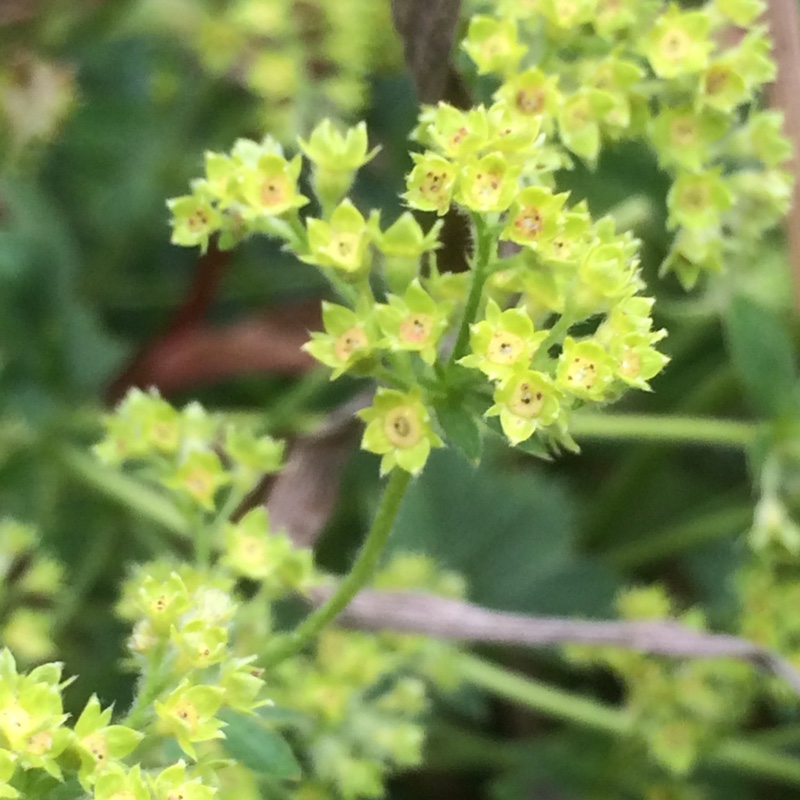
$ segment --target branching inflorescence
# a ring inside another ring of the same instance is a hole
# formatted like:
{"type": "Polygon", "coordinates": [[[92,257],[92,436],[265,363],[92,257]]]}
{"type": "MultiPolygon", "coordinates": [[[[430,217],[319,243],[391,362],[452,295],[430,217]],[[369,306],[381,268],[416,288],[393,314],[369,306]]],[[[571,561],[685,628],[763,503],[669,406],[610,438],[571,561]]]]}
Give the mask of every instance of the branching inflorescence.
{"type": "MultiPolygon", "coordinates": [[[[263,774],[296,779],[301,772],[279,730],[304,754],[304,778],[295,796],[379,797],[388,770],[420,761],[426,679],[454,683],[450,648],[421,638],[353,633],[325,627],[371,578],[410,477],[421,473],[432,449],[452,445],[476,462],[487,434],[538,455],[576,446],[570,434],[570,415],[581,407],[612,404],[630,388],[645,390],[669,360],[656,348],[666,332],[654,327],[633,235],[558,190],[558,174],[578,158],[594,167],[605,144],[632,139],[648,143],[671,178],[667,226],[676,233],[665,265],[687,287],[726,261],[744,262],[757,240],[786,211],[790,180],[781,167],[788,153],[777,113],[754,110],[759,89],[774,73],[763,29],[732,38],[733,27],[751,25],[763,10],[761,0],[719,0],[692,11],[638,0],[500,0],[489,14],[473,16],[463,48],[491,84],[488,102],[464,111],[446,103],[421,109],[403,200],[408,209],[386,226],[377,210],[361,209],[351,193],[357,171],[373,158],[364,122],[343,132],[325,118],[289,157],[276,138],[238,140],[229,153],[206,153],[204,174],[187,195],[170,200],[173,243],[190,247],[231,249],[251,235],[271,236],[296,258],[319,269],[336,297],[322,304],[323,331],[313,333],[305,349],[332,373],[373,380],[375,399],[364,412],[363,449],[380,456],[381,474],[392,473],[382,505],[352,572],[337,585],[315,568],[311,554],[271,528],[266,510],[248,505],[248,495],[263,476],[280,470],[283,446],[269,437],[223,423],[194,403],[179,411],[154,392],[132,391],[106,421],[106,435],[94,453],[108,468],[125,468],[170,498],[195,563],[165,557],[133,569],[124,587],[117,611],[131,626],[128,663],[140,677],[132,707],[116,722],[94,695],[71,726],[63,709],[61,666],[52,663],[23,674],[8,651],[0,653],[0,797],[43,797],[60,784],[66,798],[91,795],[98,800],[257,798],[263,774]],[[441,272],[437,263],[441,218],[453,211],[469,219],[471,245],[466,272],[441,272]],[[285,632],[279,602],[322,586],[328,600],[293,631],[285,632]],[[259,771],[250,738],[273,754],[269,769],[259,771]]],[[[633,685],[630,700],[640,738],[660,766],[682,775],[739,713],[727,700],[748,684],[738,667],[674,669],[640,655],[610,651],[592,656],[619,670],[633,685]],[[667,720],[650,716],[666,692],[673,713],[667,720]],[[719,691],[705,691],[706,679],[719,682],[719,691]]],[[[458,596],[463,590],[456,578],[438,573],[424,557],[405,557],[376,573],[379,589],[420,589],[458,596]]],[[[672,614],[665,596],[655,590],[627,594],[622,612],[635,620],[672,614]]],[[[263,32],[284,22],[242,2],[229,22],[263,32]]],[[[58,586],[58,567],[48,561],[25,578],[51,595],[58,586]]],[[[220,73],[233,68],[234,49],[203,43],[220,73]]],[[[248,62],[251,89],[281,60],[248,62]]],[[[9,525],[14,536],[10,558],[29,545],[32,532],[9,525]]],[[[31,661],[47,656],[45,634],[31,661]]],[[[749,596],[758,599],[757,575],[749,582],[749,596]]],[[[2,633],[13,646],[13,624],[2,633]]]]}

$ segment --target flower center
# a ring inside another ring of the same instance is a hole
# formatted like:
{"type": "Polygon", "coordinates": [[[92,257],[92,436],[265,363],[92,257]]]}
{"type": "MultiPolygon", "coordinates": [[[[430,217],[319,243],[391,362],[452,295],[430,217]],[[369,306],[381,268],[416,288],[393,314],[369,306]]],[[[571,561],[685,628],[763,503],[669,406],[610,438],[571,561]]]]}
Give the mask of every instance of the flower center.
{"type": "Polygon", "coordinates": [[[18,741],[18,737],[23,736],[30,727],[31,717],[25,710],[20,707],[15,705],[5,709],[0,714],[0,728],[10,741],[18,741]]]}
{"type": "Polygon", "coordinates": [[[422,432],[420,421],[417,415],[410,407],[398,407],[392,409],[387,413],[384,424],[384,430],[391,444],[399,448],[408,448],[414,446],[420,440],[422,432]]]}
{"type": "Polygon", "coordinates": [[[722,93],[726,88],[731,77],[728,69],[722,66],[711,67],[707,73],[705,79],[705,89],[707,94],[713,95],[722,93]]]}
{"type": "Polygon", "coordinates": [[[660,49],[663,56],[671,60],[681,60],[689,53],[691,45],[691,39],[685,32],[676,28],[667,31],[662,37],[660,41],[660,49]]]}
{"type": "Polygon", "coordinates": [[[672,141],[679,145],[686,146],[693,144],[697,133],[697,126],[694,120],[689,117],[681,117],[673,121],[670,126],[670,134],[672,141]]]}
{"type": "Polygon", "coordinates": [[[266,178],[261,185],[260,197],[263,205],[269,208],[281,205],[286,202],[289,192],[289,182],[286,176],[282,175],[274,175],[266,178]]]}
{"type": "Polygon", "coordinates": [[[187,224],[190,231],[194,233],[198,232],[206,228],[209,223],[209,215],[204,209],[197,209],[188,217],[187,224]]]}
{"type": "Polygon", "coordinates": [[[28,739],[28,751],[33,754],[38,755],[42,755],[51,749],[53,742],[53,735],[48,731],[41,731],[28,739]]]}
{"type": "Polygon", "coordinates": [[[352,233],[338,233],[333,236],[330,245],[330,251],[334,258],[338,259],[344,262],[352,262],[357,253],[359,242],[359,235],[352,233]]]}
{"type": "Polygon", "coordinates": [[[496,364],[507,365],[514,363],[519,357],[523,350],[523,341],[520,337],[505,331],[498,331],[493,336],[487,348],[487,356],[490,361],[496,364]]]}
{"type": "Polygon", "coordinates": [[[597,377],[595,364],[591,361],[583,357],[575,357],[567,372],[567,380],[572,383],[589,390],[594,384],[597,377]]]}
{"type": "Polygon", "coordinates": [[[484,42],[482,50],[485,58],[490,59],[494,57],[504,55],[508,53],[510,49],[507,37],[500,34],[496,34],[491,36],[484,42]]]}
{"type": "Polygon", "coordinates": [[[515,96],[515,106],[519,112],[528,115],[540,113],[543,109],[545,104],[545,96],[544,91],[540,88],[529,87],[529,88],[520,89],[515,96]]]}
{"type": "Polygon", "coordinates": [[[100,732],[95,732],[85,737],[81,742],[84,748],[89,751],[98,763],[102,763],[106,761],[108,754],[108,744],[106,739],[100,732]]]}
{"type": "Polygon", "coordinates": [[[690,209],[697,211],[702,210],[708,206],[710,200],[708,187],[696,184],[684,188],[681,194],[681,203],[690,209]]]}
{"type": "Polygon", "coordinates": [[[446,171],[438,172],[430,169],[425,175],[420,187],[421,194],[433,200],[437,200],[446,195],[450,181],[450,177],[446,171]]]}
{"type": "Polygon", "coordinates": [[[540,389],[536,388],[528,381],[521,381],[515,389],[509,401],[508,406],[512,413],[517,416],[529,419],[537,416],[541,411],[544,401],[544,397],[543,393],[540,389]]]}
{"type": "Polygon", "coordinates": [[[514,226],[520,236],[527,239],[535,239],[543,227],[543,218],[539,209],[532,206],[524,206],[514,221],[514,226]]]}
{"type": "Polygon", "coordinates": [[[625,347],[619,366],[619,373],[625,377],[633,379],[638,376],[641,369],[641,360],[637,352],[629,347],[625,347]]]}
{"type": "Polygon", "coordinates": [[[356,350],[368,347],[368,339],[362,326],[354,326],[338,337],[334,344],[334,352],[337,358],[342,362],[346,362],[356,350]]]}
{"type": "Polygon", "coordinates": [[[592,115],[588,100],[582,99],[573,105],[569,112],[569,117],[574,128],[581,128],[591,121],[592,115]]]}
{"type": "Polygon", "coordinates": [[[486,173],[476,173],[475,182],[472,189],[472,195],[479,203],[491,204],[497,201],[500,193],[501,181],[501,176],[496,173],[490,172],[486,173]]]}
{"type": "Polygon", "coordinates": [[[421,344],[426,342],[430,337],[433,326],[433,320],[431,315],[423,314],[414,314],[405,318],[401,323],[399,329],[399,338],[404,341],[415,344],[421,344]]]}
{"type": "Polygon", "coordinates": [[[558,16],[561,21],[568,21],[577,14],[578,8],[577,3],[572,0],[557,0],[556,5],[556,11],[558,16]]]}
{"type": "Polygon", "coordinates": [[[261,539],[252,535],[243,535],[240,540],[238,548],[241,556],[250,563],[261,563],[265,560],[266,550],[265,542],[261,539]]]}
{"type": "Polygon", "coordinates": [[[195,468],[185,477],[185,485],[190,494],[198,498],[205,498],[210,497],[214,490],[213,478],[209,472],[202,468],[195,468]]]}
{"type": "Polygon", "coordinates": [[[185,699],[176,704],[174,711],[175,716],[185,725],[190,732],[196,728],[199,722],[199,714],[193,704],[185,699]]]}
{"type": "Polygon", "coordinates": [[[462,126],[451,136],[451,143],[455,145],[459,144],[468,136],[468,131],[466,127],[462,126]]]}

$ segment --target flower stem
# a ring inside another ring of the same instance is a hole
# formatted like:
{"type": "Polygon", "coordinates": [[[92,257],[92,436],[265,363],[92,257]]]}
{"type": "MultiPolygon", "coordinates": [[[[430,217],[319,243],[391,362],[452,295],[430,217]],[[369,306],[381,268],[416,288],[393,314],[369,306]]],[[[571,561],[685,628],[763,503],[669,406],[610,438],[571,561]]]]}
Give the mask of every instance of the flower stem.
{"type": "Polygon", "coordinates": [[[552,717],[604,732],[619,735],[630,733],[633,721],[627,714],[609,706],[575,695],[515,673],[473,656],[463,655],[458,662],[460,674],[466,681],[495,694],[552,717]]]}
{"type": "MultiPolygon", "coordinates": [[[[461,677],[474,685],[506,699],[511,700],[547,716],[617,736],[627,735],[633,732],[633,720],[626,712],[564,691],[524,676],[509,671],[473,656],[464,655],[458,661],[461,677]]],[[[794,785],[800,785],[800,759],[778,753],[744,740],[726,739],[705,757],[710,765],[726,767],[734,771],[794,785]]]]}
{"type": "Polygon", "coordinates": [[[383,551],[398,513],[400,505],[411,479],[410,473],[398,468],[393,471],[385,487],[375,518],[358,555],[349,573],[338,585],[331,597],[321,606],[313,612],[293,631],[276,642],[274,647],[266,649],[261,659],[262,666],[271,667],[298,652],[318,635],[347,605],[372,576],[375,566],[383,551]]]}
{"type": "Polygon", "coordinates": [[[476,234],[476,249],[470,289],[456,341],[448,362],[448,368],[466,353],[469,340],[470,328],[477,314],[483,292],[484,285],[489,273],[488,269],[491,259],[494,241],[494,236],[491,229],[477,213],[473,218],[476,234]]]}
{"type": "Polygon", "coordinates": [[[136,514],[159,524],[168,530],[185,538],[191,535],[190,527],[185,517],[164,495],[117,471],[104,466],[91,456],[74,447],[64,446],[57,451],[57,458],[73,476],[94,489],[120,503],[136,514]]]}
{"type": "Polygon", "coordinates": [[[753,507],[748,505],[732,505],[700,515],[686,522],[668,527],[654,533],[646,538],[621,545],[605,553],[602,558],[604,562],[617,569],[631,569],[647,563],[671,557],[704,544],[714,539],[741,533],[751,525],[753,517],[753,507]]]}
{"type": "Polygon", "coordinates": [[[147,719],[151,706],[166,685],[163,675],[164,655],[165,646],[162,642],[155,649],[148,659],[148,664],[143,679],[138,688],[137,694],[131,707],[120,723],[134,729],[141,729],[147,719]]]}
{"type": "Polygon", "coordinates": [[[570,420],[570,431],[577,439],[628,439],[675,444],[690,444],[745,448],[752,444],[757,434],[757,425],[752,423],[695,417],[577,412],[570,420]]]}

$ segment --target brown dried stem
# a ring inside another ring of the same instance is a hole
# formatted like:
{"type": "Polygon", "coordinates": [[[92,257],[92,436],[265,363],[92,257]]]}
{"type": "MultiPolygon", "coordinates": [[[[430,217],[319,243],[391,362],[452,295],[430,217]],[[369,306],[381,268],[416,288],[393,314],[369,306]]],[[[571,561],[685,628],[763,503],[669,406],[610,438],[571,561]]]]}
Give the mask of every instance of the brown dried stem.
{"type": "Polygon", "coordinates": [[[774,56],[778,65],[777,78],[771,89],[771,101],[773,105],[783,110],[785,118],[784,129],[794,148],[794,154],[791,165],[795,180],[792,206],[787,217],[786,226],[795,295],[795,307],[800,309],[800,16],[797,0],[769,0],[767,16],[774,44],[774,56]]]}
{"type": "MultiPolygon", "coordinates": [[[[338,618],[340,624],[366,630],[390,630],[421,634],[452,640],[534,647],[571,644],[612,646],[635,650],[655,655],[689,658],[732,658],[747,661],[782,678],[800,695],[800,672],[775,653],[738,637],[696,630],[671,620],[645,621],[587,621],[556,617],[543,617],[495,611],[467,602],[425,593],[364,590],[356,596],[338,618]]],[[[311,595],[315,604],[323,602],[332,591],[327,588],[316,588],[311,595]]]]}

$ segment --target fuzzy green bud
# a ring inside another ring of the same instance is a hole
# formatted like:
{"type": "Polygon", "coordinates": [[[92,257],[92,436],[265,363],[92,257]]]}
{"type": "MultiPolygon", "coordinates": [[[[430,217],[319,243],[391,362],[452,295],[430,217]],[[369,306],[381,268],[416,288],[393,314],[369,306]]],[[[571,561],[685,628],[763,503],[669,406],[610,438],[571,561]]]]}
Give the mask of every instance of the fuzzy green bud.
{"type": "Polygon", "coordinates": [[[326,118],[315,127],[307,141],[299,138],[298,143],[305,156],[313,163],[312,180],[315,193],[325,208],[331,208],[337,205],[348,193],[357,170],[375,156],[379,148],[369,150],[366,124],[362,122],[342,134],[334,126],[330,120],[326,118]]]}

